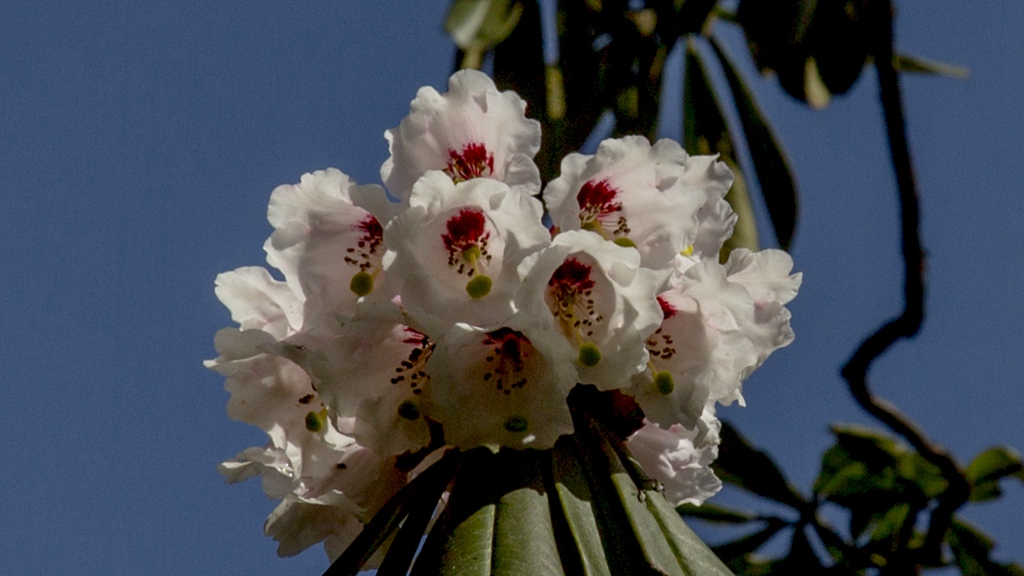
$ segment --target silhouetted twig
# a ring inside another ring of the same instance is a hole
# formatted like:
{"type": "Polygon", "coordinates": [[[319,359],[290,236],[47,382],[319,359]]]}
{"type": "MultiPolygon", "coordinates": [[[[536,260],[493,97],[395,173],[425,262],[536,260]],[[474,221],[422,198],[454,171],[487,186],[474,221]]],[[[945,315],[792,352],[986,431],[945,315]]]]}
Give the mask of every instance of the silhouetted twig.
{"type": "Polygon", "coordinates": [[[897,182],[901,215],[902,249],[904,264],[904,310],[899,316],[887,322],[863,342],[841,371],[856,401],[869,413],[904,438],[925,458],[939,468],[949,483],[947,490],[938,499],[938,505],[931,515],[921,560],[930,563],[939,559],[939,547],[949,527],[953,512],[966,502],[969,488],[963,473],[945,449],[927,439],[914,423],[890,403],[873,395],[868,388],[867,372],[873,362],[899,339],[913,337],[923,323],[925,290],[924,278],[925,257],[920,238],[918,197],[906,134],[898,77],[893,62],[893,8],[890,0],[872,3],[874,11],[871,15],[873,24],[872,49],[879,81],[881,103],[883,108],[892,160],[897,182]]]}

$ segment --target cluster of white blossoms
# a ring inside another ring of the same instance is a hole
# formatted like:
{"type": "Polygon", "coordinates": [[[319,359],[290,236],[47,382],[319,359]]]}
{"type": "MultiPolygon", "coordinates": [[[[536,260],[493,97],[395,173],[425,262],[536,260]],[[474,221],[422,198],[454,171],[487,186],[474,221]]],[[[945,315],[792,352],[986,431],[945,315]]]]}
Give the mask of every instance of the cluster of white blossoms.
{"type": "Polygon", "coordinates": [[[227,378],[229,416],[263,428],[271,439],[266,447],[249,448],[219,467],[231,483],[260,475],[268,497],[281,500],[264,527],[280,543],[279,554],[290,556],[322,540],[334,559],[369,519],[414,474],[400,457],[442,441],[449,448],[551,448],[559,437],[574,432],[566,397],[578,383],[634,397],[647,418],[627,444],[650,475],[662,482],[670,502],[701,502],[721,486],[708,466],[717,455],[718,429],[714,403],[742,402],[741,383],[773,351],[793,340],[785,304],[794,297],[801,281],[785,251],[736,249],[723,265],[718,255],[737,218],[724,198],[733,178],[727,166],[710,156],[688,156],[675,141],[630,137],[603,141],[594,155],[570,154],[561,163],[561,175],[543,188],[533,158],[541,144],[540,124],[525,117],[525,102],[512,92],[499,92],[486,74],[462,70],[451,77],[447,94],[422,87],[402,124],[386,133],[391,155],[381,169],[384,186],[358,185],[337,169],[320,170],[273,191],[267,217],[275,230],[265,244],[267,260],[284,278],[278,281],[263,267],[245,267],[217,276],[216,293],[240,327],[221,329],[214,340],[219,357],[206,364],[227,378]]]}

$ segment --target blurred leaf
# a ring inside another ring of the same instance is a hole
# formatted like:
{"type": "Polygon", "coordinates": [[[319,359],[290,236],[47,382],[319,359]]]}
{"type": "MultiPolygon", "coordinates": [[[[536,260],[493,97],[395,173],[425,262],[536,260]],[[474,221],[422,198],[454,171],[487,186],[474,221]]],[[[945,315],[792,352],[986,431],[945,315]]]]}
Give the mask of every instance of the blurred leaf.
{"type": "Polygon", "coordinates": [[[712,547],[715,553],[729,566],[733,567],[737,560],[745,558],[751,553],[758,549],[779,532],[782,528],[786,527],[787,523],[778,519],[772,519],[766,523],[764,528],[728,543],[712,547]]]}
{"type": "Polygon", "coordinates": [[[875,510],[887,510],[896,499],[924,500],[935,497],[945,489],[947,484],[939,469],[915,452],[898,443],[890,436],[869,428],[850,425],[835,425],[831,428],[837,439],[836,445],[829,449],[823,457],[822,470],[814,489],[816,493],[847,507],[860,506],[863,498],[874,499],[880,507],[875,510]]]}
{"type": "Polygon", "coordinates": [[[972,487],[970,501],[984,501],[994,499],[1002,494],[998,481],[1011,475],[1024,482],[1024,464],[1019,453],[1010,447],[993,447],[984,451],[974,458],[965,472],[967,478],[972,487]]]}
{"type": "Polygon", "coordinates": [[[493,78],[499,90],[513,90],[528,103],[527,116],[545,122],[547,104],[546,65],[544,59],[540,10],[536,0],[518,4],[520,15],[513,30],[493,48],[493,78]]]}
{"type": "Polygon", "coordinates": [[[917,453],[905,447],[883,433],[865,427],[836,425],[832,427],[838,442],[823,455],[821,471],[814,487],[815,494],[850,510],[850,534],[856,540],[870,527],[874,526],[872,540],[881,540],[898,533],[904,523],[930,500],[943,492],[948,484],[937,468],[917,453]]]}
{"type": "Polygon", "coordinates": [[[790,552],[779,564],[779,573],[786,574],[820,574],[824,567],[814,551],[808,539],[805,528],[801,526],[794,529],[790,552]]]}
{"type": "Polygon", "coordinates": [[[523,3],[510,0],[453,0],[444,22],[444,28],[456,44],[465,54],[461,67],[466,68],[481,68],[483,54],[505,39],[515,28],[523,11],[523,3]]]}
{"type": "Polygon", "coordinates": [[[775,0],[770,2],[762,0],[741,0],[736,13],[737,20],[743,28],[750,51],[759,69],[763,72],[770,70],[778,71],[788,63],[799,62],[801,66],[807,55],[804,42],[812,21],[818,0],[775,0]]]}
{"type": "Polygon", "coordinates": [[[866,0],[833,0],[819,3],[812,24],[811,39],[811,56],[814,60],[824,88],[833,94],[842,94],[848,91],[859,77],[869,55],[870,29],[867,19],[866,0]]]}
{"type": "Polygon", "coordinates": [[[817,62],[815,58],[811,57],[804,62],[804,82],[803,91],[806,102],[812,109],[822,109],[826,107],[831,100],[831,93],[823,79],[817,62]]]}
{"type": "Polygon", "coordinates": [[[751,157],[760,186],[780,247],[788,249],[792,240],[797,218],[797,196],[796,185],[790,168],[772,128],[764,117],[751,92],[718,42],[713,39],[711,44],[721,64],[735,101],[737,110],[747,141],[751,157]]]}
{"type": "Polygon", "coordinates": [[[678,23],[675,36],[680,36],[693,33],[701,33],[709,23],[712,13],[714,13],[718,4],[718,0],[676,0],[676,7],[678,11],[676,18],[678,23]]]}
{"type": "Polygon", "coordinates": [[[604,34],[601,29],[599,7],[592,6],[588,3],[571,0],[557,0],[558,40],[559,62],[549,77],[549,94],[560,88],[562,97],[561,120],[551,116],[551,128],[543,134],[542,149],[538,157],[538,164],[545,182],[556,177],[561,159],[569,153],[579,150],[598,122],[604,110],[613,105],[609,93],[606,65],[607,46],[598,43],[598,38],[604,34]]]}
{"type": "Polygon", "coordinates": [[[742,247],[755,251],[760,249],[756,223],[745,179],[739,165],[724,115],[701,58],[692,42],[688,42],[685,65],[683,108],[683,121],[684,147],[691,153],[704,155],[717,153],[733,172],[735,180],[725,198],[738,216],[733,235],[727,240],[722,252],[722,261],[726,260],[733,248],[742,247]]]}
{"type": "Polygon", "coordinates": [[[1003,564],[992,561],[989,555],[995,544],[988,535],[959,519],[954,519],[952,523],[948,537],[949,544],[954,556],[954,561],[964,576],[1024,576],[1024,568],[1016,564],[1003,564]]]}
{"type": "Polygon", "coordinates": [[[685,149],[691,153],[704,155],[717,153],[735,158],[735,149],[727,127],[727,122],[717,101],[714,90],[700,57],[692,41],[688,41],[686,53],[683,104],[683,144],[685,149]]]}
{"type": "Polygon", "coordinates": [[[912,509],[909,503],[904,502],[894,506],[884,513],[879,519],[871,535],[871,540],[877,542],[890,540],[898,536],[911,513],[912,509]]]}
{"type": "Polygon", "coordinates": [[[772,459],[766,454],[756,449],[727,422],[722,421],[722,428],[720,433],[721,441],[718,458],[712,466],[717,475],[725,482],[733,484],[748,491],[790,506],[802,511],[808,504],[788,482],[772,459]]]}
{"type": "Polygon", "coordinates": [[[744,248],[757,252],[760,248],[756,220],[748,190],[742,169],[730,159],[723,159],[733,172],[734,178],[733,184],[727,193],[725,199],[733,209],[737,216],[737,220],[732,235],[725,242],[720,253],[720,261],[726,262],[730,254],[735,248],[744,248]]]}
{"type": "Polygon", "coordinates": [[[552,172],[556,169],[558,160],[549,153],[550,141],[555,135],[551,122],[551,110],[560,104],[564,115],[564,95],[554,94],[558,102],[549,102],[550,87],[549,68],[545,63],[543,47],[540,9],[537,0],[528,0],[520,4],[522,8],[518,23],[512,32],[493,49],[493,78],[499,90],[512,90],[527,102],[526,116],[541,122],[541,149],[534,159],[546,182],[553,178],[552,172]]]}
{"type": "Polygon", "coordinates": [[[932,74],[959,79],[965,79],[969,77],[970,73],[969,69],[961,66],[943,63],[905,54],[896,54],[894,64],[897,70],[902,72],[932,74]]]}
{"type": "Polygon", "coordinates": [[[683,504],[677,507],[676,510],[680,515],[699,519],[710,523],[741,524],[757,520],[760,518],[752,513],[733,510],[712,504],[705,503],[701,505],[683,504]]]}
{"type": "Polygon", "coordinates": [[[837,564],[842,564],[846,559],[847,555],[851,548],[838,533],[833,530],[827,523],[820,518],[816,518],[815,522],[812,525],[815,531],[825,548],[837,564]]]}

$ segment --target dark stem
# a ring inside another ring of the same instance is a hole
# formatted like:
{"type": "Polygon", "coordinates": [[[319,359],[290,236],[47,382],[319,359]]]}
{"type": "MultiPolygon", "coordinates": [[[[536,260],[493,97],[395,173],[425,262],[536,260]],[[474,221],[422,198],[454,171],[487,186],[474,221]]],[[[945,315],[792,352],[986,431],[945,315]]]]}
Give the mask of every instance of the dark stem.
{"type": "Polygon", "coordinates": [[[914,423],[890,403],[873,395],[868,387],[867,372],[874,361],[899,339],[913,337],[919,330],[924,318],[925,285],[924,281],[925,257],[920,238],[918,198],[907,138],[897,72],[893,63],[893,9],[891,1],[872,2],[874,13],[870,15],[873,25],[872,49],[879,82],[881,104],[883,108],[892,160],[898,187],[901,217],[902,253],[904,264],[904,310],[899,316],[887,322],[863,342],[843,368],[842,373],[855,400],[870,414],[907,440],[921,455],[940,469],[950,485],[938,499],[938,507],[932,512],[921,559],[929,563],[939,560],[939,547],[949,527],[953,512],[967,500],[968,486],[963,473],[945,449],[927,439],[914,423]]]}

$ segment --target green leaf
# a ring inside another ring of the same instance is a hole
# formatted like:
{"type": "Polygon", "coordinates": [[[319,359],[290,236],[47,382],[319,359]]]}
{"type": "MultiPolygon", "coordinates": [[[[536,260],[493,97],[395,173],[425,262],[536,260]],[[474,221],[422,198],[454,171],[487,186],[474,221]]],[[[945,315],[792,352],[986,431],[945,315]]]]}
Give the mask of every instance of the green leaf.
{"type": "Polygon", "coordinates": [[[683,516],[694,518],[713,523],[736,524],[741,524],[761,519],[752,513],[732,510],[714,504],[706,503],[699,506],[687,503],[681,505],[676,508],[677,513],[683,516]]]}
{"type": "Polygon", "coordinates": [[[611,573],[602,543],[595,510],[594,498],[588,485],[575,443],[566,438],[556,443],[552,456],[553,479],[561,508],[576,547],[579,552],[583,572],[589,576],[610,576],[611,573]]]}
{"type": "Polygon", "coordinates": [[[965,472],[966,477],[971,485],[970,501],[984,501],[996,498],[1002,494],[998,481],[1006,477],[1011,476],[1024,481],[1024,463],[1019,452],[1009,447],[993,447],[984,451],[974,458],[965,472]]]}
{"type": "Polygon", "coordinates": [[[594,435],[586,435],[586,423],[578,422],[576,435],[566,441],[574,444],[569,451],[579,455],[581,466],[585,473],[588,487],[592,498],[589,503],[593,506],[594,515],[607,563],[612,574],[642,574],[650,571],[650,564],[625,510],[617,493],[618,489],[611,479],[613,472],[617,471],[624,475],[622,464],[617,462],[617,458],[609,458],[608,452],[597,446],[594,435]]]}
{"type": "Polygon", "coordinates": [[[411,575],[430,574],[469,576],[490,576],[492,564],[496,492],[490,470],[494,465],[496,456],[485,447],[464,453],[447,504],[428,535],[411,571],[411,575]]]}
{"type": "Polygon", "coordinates": [[[555,537],[548,500],[538,461],[539,453],[533,450],[518,451],[504,450],[497,455],[496,465],[488,470],[489,476],[497,479],[501,485],[498,491],[499,497],[495,511],[492,574],[496,576],[515,576],[525,574],[564,574],[555,537]]]}
{"type": "Polygon", "coordinates": [[[640,489],[633,477],[643,472],[635,469],[624,443],[619,437],[588,415],[574,413],[576,446],[593,495],[598,525],[612,574],[660,574],[730,576],[728,569],[692,532],[656,489],[647,487],[648,482],[639,480],[645,487],[640,489]]]}
{"type": "Polygon", "coordinates": [[[717,57],[721,64],[735,101],[738,115],[746,137],[752,162],[780,247],[788,249],[792,240],[797,220],[797,191],[793,175],[773,129],[764,117],[751,92],[729,58],[716,40],[712,39],[711,44],[717,57]]]}
{"type": "Polygon", "coordinates": [[[686,54],[683,107],[684,146],[690,153],[706,155],[717,153],[733,172],[735,180],[725,198],[738,216],[733,234],[726,242],[722,250],[722,261],[726,260],[733,248],[742,247],[755,251],[760,248],[756,223],[746,183],[738,162],[725,118],[701,58],[692,41],[688,41],[686,54]]]}
{"type": "Polygon", "coordinates": [[[914,73],[933,74],[958,79],[965,79],[969,77],[970,71],[965,67],[940,62],[905,54],[897,54],[894,60],[894,64],[897,70],[903,72],[914,73]]]}
{"type": "Polygon", "coordinates": [[[639,542],[645,558],[649,565],[660,573],[672,575],[683,575],[676,556],[660,526],[650,513],[641,498],[641,493],[636,486],[627,471],[623,470],[612,474],[612,480],[631,527],[639,542]]]}
{"type": "Polygon", "coordinates": [[[720,433],[721,441],[718,460],[711,466],[722,481],[733,484],[748,491],[790,506],[800,510],[804,509],[808,504],[791,484],[785,478],[775,463],[767,454],[756,449],[729,423],[722,421],[722,428],[720,433]]]}
{"type": "Polygon", "coordinates": [[[733,576],[722,561],[685,523],[666,500],[660,492],[652,490],[645,490],[647,508],[658,522],[685,573],[689,576],[697,575],[706,576],[733,576]]]}

